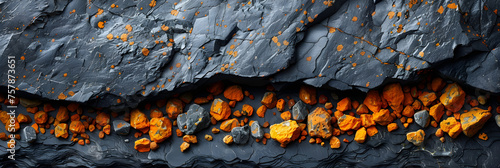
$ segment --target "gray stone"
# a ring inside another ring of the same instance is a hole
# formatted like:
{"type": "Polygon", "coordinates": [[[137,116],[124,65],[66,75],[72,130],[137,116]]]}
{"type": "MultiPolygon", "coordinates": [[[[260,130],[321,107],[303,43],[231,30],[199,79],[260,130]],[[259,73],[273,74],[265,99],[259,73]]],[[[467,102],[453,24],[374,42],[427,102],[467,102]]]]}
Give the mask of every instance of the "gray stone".
{"type": "Polygon", "coordinates": [[[40,105],[42,102],[39,100],[33,100],[24,98],[20,98],[20,104],[23,106],[28,108],[29,107],[34,107],[40,105]]]}
{"type": "Polygon", "coordinates": [[[306,118],[309,112],[305,103],[300,100],[292,107],[292,118],[297,121],[300,122],[304,121],[306,118]]]}
{"type": "Polygon", "coordinates": [[[264,134],[264,132],[258,121],[254,121],[250,127],[251,127],[251,133],[252,137],[256,138],[254,139],[259,139],[263,138],[264,134]]]}
{"type": "Polygon", "coordinates": [[[495,121],[498,126],[500,127],[500,115],[496,115],[495,117],[495,121]]]}
{"type": "Polygon", "coordinates": [[[192,104],[189,108],[189,109],[186,113],[180,114],[178,115],[177,120],[178,128],[184,133],[190,135],[194,134],[206,128],[210,125],[210,116],[209,112],[202,107],[196,104],[192,104]]]}
{"type": "Polygon", "coordinates": [[[129,134],[131,125],[127,122],[123,120],[114,120],[113,123],[114,129],[116,134],[123,135],[127,135],[129,134]],[[117,126],[120,125],[120,127],[117,126]]]}
{"type": "Polygon", "coordinates": [[[427,110],[422,110],[420,111],[419,111],[414,114],[414,118],[416,123],[423,128],[427,127],[429,125],[430,121],[430,116],[427,110]]]}
{"type": "Polygon", "coordinates": [[[27,142],[31,143],[35,141],[36,141],[37,137],[36,131],[33,127],[29,126],[26,126],[23,130],[23,135],[26,141],[27,142]]]}
{"type": "Polygon", "coordinates": [[[241,127],[236,127],[232,129],[230,134],[233,138],[234,143],[237,144],[246,144],[248,141],[250,135],[248,134],[250,133],[249,128],[248,126],[245,126],[241,127]]]}

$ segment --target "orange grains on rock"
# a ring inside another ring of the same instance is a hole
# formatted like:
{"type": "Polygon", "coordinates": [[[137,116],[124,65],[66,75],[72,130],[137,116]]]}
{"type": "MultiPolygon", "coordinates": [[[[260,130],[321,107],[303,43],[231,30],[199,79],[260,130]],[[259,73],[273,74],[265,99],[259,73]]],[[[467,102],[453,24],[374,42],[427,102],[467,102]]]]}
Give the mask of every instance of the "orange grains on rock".
{"type": "Polygon", "coordinates": [[[213,101],[213,102],[210,109],[210,114],[215,120],[219,121],[227,119],[231,114],[231,110],[228,103],[218,98],[213,101]]]}
{"type": "Polygon", "coordinates": [[[141,48],[143,49],[141,51],[144,56],[148,56],[149,54],[149,49],[145,48],[141,48]]]}
{"type": "Polygon", "coordinates": [[[224,97],[230,100],[239,101],[243,100],[244,97],[243,92],[241,86],[237,85],[233,85],[229,87],[224,91],[224,97]]]}
{"type": "Polygon", "coordinates": [[[351,102],[350,98],[347,97],[343,99],[337,103],[337,107],[336,108],[337,110],[342,112],[346,111],[351,110],[351,102]]]}
{"type": "Polygon", "coordinates": [[[264,118],[265,114],[266,110],[267,112],[267,107],[263,105],[261,105],[257,110],[256,112],[259,117],[264,118]]]}
{"type": "Polygon", "coordinates": [[[302,85],[299,92],[299,96],[302,101],[307,104],[311,105],[315,105],[317,103],[316,96],[316,88],[310,86],[304,85],[302,85]]]}

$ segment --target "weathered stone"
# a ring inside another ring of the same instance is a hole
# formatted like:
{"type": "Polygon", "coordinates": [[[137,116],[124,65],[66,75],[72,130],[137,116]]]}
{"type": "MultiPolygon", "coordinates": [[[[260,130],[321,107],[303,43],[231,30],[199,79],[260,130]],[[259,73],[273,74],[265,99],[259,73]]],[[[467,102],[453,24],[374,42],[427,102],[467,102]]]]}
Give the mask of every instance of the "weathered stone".
{"type": "Polygon", "coordinates": [[[129,134],[131,125],[127,122],[123,120],[114,120],[113,123],[114,132],[117,134],[122,135],[127,135],[129,134]]]}
{"type": "Polygon", "coordinates": [[[227,119],[231,114],[231,110],[228,103],[218,98],[216,99],[214,99],[213,103],[212,103],[210,111],[210,115],[214,117],[217,121],[219,121],[227,119]]]}
{"type": "Polygon", "coordinates": [[[35,107],[41,104],[42,103],[41,101],[36,99],[32,99],[20,98],[20,104],[25,107],[27,108],[30,107],[35,107]]]}
{"type": "Polygon", "coordinates": [[[130,117],[130,125],[134,128],[139,130],[143,129],[148,128],[150,124],[149,125],[149,120],[148,120],[146,115],[137,109],[135,109],[131,112],[130,117]]]}
{"type": "Polygon", "coordinates": [[[23,137],[25,138],[26,142],[27,142],[31,143],[36,141],[37,137],[37,136],[36,132],[34,128],[29,126],[26,126],[23,130],[23,137]]]}
{"type": "Polygon", "coordinates": [[[404,100],[404,94],[401,85],[398,83],[393,83],[385,86],[383,90],[383,97],[386,101],[387,100],[388,105],[395,111],[399,113],[400,112],[404,109],[403,108],[402,104],[404,100]]]}
{"type": "Polygon", "coordinates": [[[32,119],[27,115],[25,115],[21,113],[17,116],[17,121],[20,123],[31,123],[32,121],[32,119]]]}
{"type": "Polygon", "coordinates": [[[150,122],[150,126],[149,135],[151,139],[151,141],[153,141],[157,143],[161,143],[172,135],[172,125],[171,121],[167,118],[163,117],[159,118],[152,118],[150,122]]]}
{"type": "Polygon", "coordinates": [[[265,116],[266,110],[267,112],[267,107],[265,105],[261,105],[257,110],[256,112],[257,114],[260,118],[264,118],[265,116]]]}
{"type": "Polygon", "coordinates": [[[414,132],[410,132],[406,134],[407,140],[412,143],[416,146],[421,146],[424,141],[425,136],[425,132],[421,129],[418,129],[420,130],[414,132]]]}
{"type": "Polygon", "coordinates": [[[427,107],[428,106],[432,104],[437,98],[436,94],[433,92],[423,92],[418,98],[422,103],[423,105],[427,107]]]}
{"type": "Polygon", "coordinates": [[[110,120],[110,115],[108,113],[103,112],[99,113],[96,117],[96,123],[100,125],[100,126],[104,126],[109,124],[110,120]]]}
{"type": "Polygon", "coordinates": [[[230,100],[238,101],[242,101],[244,97],[243,92],[241,86],[237,85],[233,85],[228,87],[227,87],[224,92],[224,97],[230,100]]]}
{"type": "Polygon", "coordinates": [[[134,149],[135,149],[139,152],[148,152],[152,149],[150,149],[150,145],[151,141],[150,140],[146,138],[141,138],[143,139],[136,140],[134,144],[134,149]]]}
{"type": "Polygon", "coordinates": [[[231,135],[227,135],[223,138],[223,142],[228,145],[233,143],[234,141],[233,142],[233,137],[231,135]]]}
{"type": "Polygon", "coordinates": [[[366,127],[361,127],[361,128],[357,130],[355,136],[354,140],[359,143],[364,143],[366,139],[367,132],[365,128],[366,127]]]}
{"type": "Polygon", "coordinates": [[[272,92],[266,92],[263,97],[261,101],[261,103],[267,107],[268,109],[272,109],[272,108],[276,107],[277,101],[276,93],[272,92]]]}
{"type": "Polygon", "coordinates": [[[310,105],[315,105],[317,103],[316,94],[316,88],[310,86],[304,85],[302,85],[299,92],[299,97],[302,101],[303,102],[310,105]]]}
{"type": "Polygon", "coordinates": [[[233,138],[234,143],[239,144],[245,144],[247,143],[250,136],[250,130],[249,126],[244,126],[240,127],[236,127],[232,129],[230,134],[233,138]]]}
{"type": "Polygon", "coordinates": [[[238,120],[239,119],[234,118],[233,119],[229,119],[222,122],[220,126],[220,130],[227,132],[231,132],[233,128],[240,126],[240,124],[238,120]]]}
{"type": "Polygon", "coordinates": [[[448,133],[451,138],[456,138],[462,131],[461,123],[457,121],[454,117],[449,117],[445,120],[441,121],[440,126],[440,127],[443,131],[448,133]]]}
{"type": "Polygon", "coordinates": [[[289,120],[293,117],[291,117],[291,113],[288,111],[286,111],[282,113],[281,112],[280,117],[281,117],[283,121],[289,120]]]}
{"type": "Polygon", "coordinates": [[[56,121],[63,122],[65,122],[69,120],[69,113],[66,107],[62,106],[60,106],[58,112],[56,116],[56,121]]]}
{"type": "Polygon", "coordinates": [[[397,129],[398,129],[398,127],[397,123],[391,123],[387,125],[387,128],[388,132],[391,132],[397,129]]]}
{"type": "Polygon", "coordinates": [[[429,115],[433,117],[436,122],[439,122],[444,113],[444,105],[443,105],[440,103],[437,104],[431,107],[429,111],[429,115]]]}
{"type": "Polygon", "coordinates": [[[333,136],[330,140],[329,145],[330,143],[330,147],[333,149],[337,149],[340,148],[341,143],[339,139],[337,137],[333,136]]]}
{"type": "Polygon", "coordinates": [[[471,137],[475,135],[482,128],[486,122],[492,115],[489,110],[484,110],[477,107],[473,108],[467,112],[460,115],[460,119],[462,128],[463,131],[466,136],[471,137]]]}
{"type": "Polygon", "coordinates": [[[271,138],[277,141],[283,145],[281,146],[285,146],[289,143],[295,140],[300,136],[300,132],[301,132],[298,125],[296,121],[292,120],[288,120],[280,123],[271,125],[270,128],[270,134],[271,138]]]}
{"type": "Polygon", "coordinates": [[[196,104],[192,104],[187,112],[179,115],[177,119],[177,124],[179,129],[186,134],[191,135],[196,133],[210,126],[210,115],[208,111],[207,111],[202,107],[196,104]]]}
{"type": "Polygon", "coordinates": [[[325,109],[321,107],[317,107],[313,112],[308,115],[307,129],[310,136],[313,137],[319,137],[325,139],[329,139],[332,135],[331,117],[325,109]]]}
{"type": "Polygon", "coordinates": [[[262,139],[264,137],[264,133],[263,129],[260,125],[258,121],[253,121],[250,126],[251,132],[252,137],[256,139],[262,139]]]}
{"type": "Polygon", "coordinates": [[[370,114],[361,114],[360,117],[361,123],[363,127],[367,128],[373,126],[377,125],[376,124],[374,120],[373,122],[373,116],[370,114]]]}
{"type": "Polygon", "coordinates": [[[158,109],[155,109],[151,110],[150,114],[150,118],[161,118],[163,117],[163,113],[158,109]]]}
{"type": "Polygon", "coordinates": [[[375,113],[373,113],[373,119],[376,123],[380,125],[385,126],[392,122],[394,119],[390,114],[389,110],[385,109],[381,109],[379,112],[375,113]]]}
{"type": "Polygon", "coordinates": [[[85,132],[85,127],[81,121],[72,121],[69,128],[72,133],[75,134],[80,134],[85,132]]]}
{"type": "Polygon", "coordinates": [[[44,124],[48,119],[48,115],[47,113],[43,111],[38,111],[40,112],[35,113],[34,117],[35,121],[35,123],[40,124],[44,124]]]}
{"type": "Polygon", "coordinates": [[[179,114],[183,112],[184,105],[183,104],[183,103],[180,99],[176,98],[171,98],[173,99],[169,99],[166,105],[166,112],[169,118],[173,119],[173,120],[177,119],[177,117],[179,114]]]}
{"type": "Polygon", "coordinates": [[[423,110],[416,112],[414,115],[415,122],[421,127],[424,128],[428,126],[430,122],[430,116],[427,110],[423,110]]]}
{"type": "Polygon", "coordinates": [[[187,150],[190,146],[190,144],[186,142],[183,142],[180,147],[181,152],[183,152],[187,150]]]}
{"type": "Polygon", "coordinates": [[[184,140],[182,141],[192,144],[196,144],[198,142],[197,137],[198,136],[192,135],[184,135],[182,139],[184,140]]]}
{"type": "Polygon", "coordinates": [[[246,116],[250,116],[248,117],[252,116],[253,112],[253,110],[254,110],[252,106],[247,104],[244,104],[242,107],[242,109],[241,114],[246,116]]]}
{"type": "Polygon", "coordinates": [[[343,131],[356,130],[361,127],[362,121],[361,123],[361,119],[354,117],[350,115],[344,115],[337,119],[337,120],[339,128],[343,131]]]}
{"type": "Polygon", "coordinates": [[[381,108],[382,104],[382,100],[381,100],[379,92],[376,90],[370,90],[367,94],[366,98],[364,100],[363,104],[367,106],[369,110],[373,112],[373,113],[378,112],[381,108]]]}
{"type": "Polygon", "coordinates": [[[465,93],[462,89],[457,83],[452,83],[454,84],[448,84],[448,85],[445,90],[445,92],[441,95],[440,100],[440,102],[444,105],[446,109],[452,112],[457,112],[461,109],[465,102],[465,98],[466,94],[465,93]]]}
{"type": "Polygon", "coordinates": [[[347,97],[343,99],[337,103],[337,107],[336,108],[337,110],[342,112],[346,111],[351,110],[351,102],[350,98],[347,97]]]}
{"type": "Polygon", "coordinates": [[[292,111],[292,116],[293,120],[295,120],[299,122],[301,122],[305,120],[309,112],[306,105],[303,101],[299,101],[293,106],[292,111]]]}
{"type": "Polygon", "coordinates": [[[409,117],[413,117],[414,113],[414,111],[413,107],[409,106],[405,106],[405,107],[402,113],[403,116],[411,118],[409,117]]]}
{"type": "Polygon", "coordinates": [[[62,123],[58,124],[55,128],[55,137],[58,138],[60,137],[65,139],[69,136],[68,131],[68,125],[65,123],[62,123]]]}
{"type": "Polygon", "coordinates": [[[276,107],[278,111],[282,112],[284,110],[285,106],[285,100],[283,99],[279,99],[277,102],[276,107]]]}

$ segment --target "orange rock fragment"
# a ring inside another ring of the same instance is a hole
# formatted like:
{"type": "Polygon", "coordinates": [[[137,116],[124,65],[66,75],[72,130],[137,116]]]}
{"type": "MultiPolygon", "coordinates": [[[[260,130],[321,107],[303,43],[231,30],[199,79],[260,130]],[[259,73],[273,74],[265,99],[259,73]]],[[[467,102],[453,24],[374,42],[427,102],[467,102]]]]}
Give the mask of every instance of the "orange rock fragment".
{"type": "Polygon", "coordinates": [[[342,112],[346,111],[351,110],[351,102],[350,98],[347,97],[343,99],[337,103],[337,107],[336,108],[337,110],[342,112]]]}
{"type": "Polygon", "coordinates": [[[284,121],[292,119],[291,118],[291,113],[288,111],[286,111],[282,113],[281,114],[280,116],[284,121]]]}
{"type": "Polygon", "coordinates": [[[310,86],[302,85],[299,92],[299,98],[305,103],[311,105],[315,105],[317,103],[316,96],[316,90],[315,88],[310,86]]]}
{"type": "Polygon", "coordinates": [[[437,98],[436,94],[433,92],[423,92],[418,98],[422,103],[423,105],[427,107],[428,106],[432,104],[437,98]]]}
{"type": "Polygon", "coordinates": [[[403,111],[402,114],[404,116],[409,117],[413,117],[414,113],[415,113],[413,107],[409,106],[406,106],[403,111]]]}
{"type": "Polygon", "coordinates": [[[153,141],[157,143],[161,143],[172,135],[172,125],[171,121],[167,118],[163,117],[158,117],[160,118],[152,118],[150,122],[150,126],[149,135],[151,139],[151,141],[153,141]]]}
{"type": "Polygon", "coordinates": [[[357,130],[359,127],[360,129],[361,124],[362,124],[360,119],[358,118],[356,118],[350,115],[344,115],[339,118],[337,118],[338,120],[338,125],[341,131],[357,130]]]}
{"type": "Polygon", "coordinates": [[[17,121],[20,123],[31,123],[32,121],[32,119],[28,116],[21,113],[21,115],[20,113],[17,117],[17,121]]]}
{"type": "Polygon", "coordinates": [[[367,130],[367,134],[371,137],[378,133],[378,131],[376,127],[374,126],[370,126],[372,127],[368,127],[367,130]]]}
{"type": "Polygon", "coordinates": [[[231,114],[231,110],[228,103],[218,98],[214,100],[210,109],[210,114],[215,120],[219,121],[227,119],[231,114]]]}
{"type": "Polygon", "coordinates": [[[377,125],[376,124],[374,120],[373,121],[373,116],[370,114],[361,114],[360,117],[361,122],[362,126],[367,128],[373,126],[377,125]]]}
{"type": "Polygon", "coordinates": [[[429,111],[429,115],[433,117],[436,122],[439,122],[441,118],[445,112],[444,109],[444,105],[443,105],[440,103],[437,104],[431,107],[429,111]]]}
{"type": "Polygon", "coordinates": [[[441,91],[446,85],[446,82],[441,78],[438,77],[434,78],[431,82],[431,87],[430,89],[435,92],[441,91]]]}
{"type": "Polygon", "coordinates": [[[455,138],[462,132],[462,128],[460,122],[459,122],[453,117],[449,117],[445,120],[441,121],[440,126],[442,130],[443,131],[448,133],[450,137],[455,138]]]}
{"type": "Polygon", "coordinates": [[[196,136],[194,135],[187,135],[183,136],[183,141],[191,144],[196,144],[198,141],[196,136]]]}
{"type": "Polygon", "coordinates": [[[480,133],[478,137],[480,139],[485,141],[488,140],[488,137],[486,133],[480,133]]]}
{"type": "Polygon", "coordinates": [[[320,95],[318,99],[318,102],[321,104],[325,104],[328,100],[328,98],[324,95],[320,95]]]}
{"type": "MultiPolygon", "coordinates": [[[[65,139],[68,138],[69,134],[68,133],[68,125],[65,123],[62,123],[58,124],[55,128],[55,137],[57,138],[61,137],[65,139]]],[[[36,130],[38,130],[37,128],[36,130]]]]}
{"type": "Polygon", "coordinates": [[[267,107],[268,109],[272,109],[272,108],[276,107],[277,101],[276,93],[272,92],[266,92],[263,97],[261,101],[261,103],[267,107]]]}
{"type": "Polygon", "coordinates": [[[285,100],[283,99],[279,99],[277,102],[276,107],[279,112],[282,112],[284,110],[285,104],[285,100]]]}
{"type": "Polygon", "coordinates": [[[227,132],[231,132],[232,129],[239,126],[240,125],[239,121],[235,118],[227,120],[226,120],[222,122],[220,126],[220,130],[227,132]]]}
{"type": "Polygon", "coordinates": [[[130,117],[130,123],[132,127],[139,130],[142,129],[148,128],[150,124],[149,125],[149,120],[148,120],[146,115],[137,109],[135,109],[131,112],[130,117]]]}
{"type": "Polygon", "coordinates": [[[267,112],[267,107],[263,105],[261,105],[257,110],[256,112],[259,117],[264,118],[265,114],[266,110],[267,112]]]}
{"type": "Polygon", "coordinates": [[[43,111],[38,111],[40,112],[35,113],[34,118],[35,119],[35,123],[40,124],[45,124],[45,121],[46,123],[48,119],[48,115],[47,113],[43,111]]]}
{"type": "Polygon", "coordinates": [[[241,114],[246,116],[250,116],[248,117],[252,116],[253,112],[253,107],[247,104],[245,104],[242,106],[242,110],[241,114]]]}
{"type": "Polygon", "coordinates": [[[308,115],[307,124],[307,128],[308,132],[311,137],[318,137],[326,139],[328,139],[332,136],[331,117],[325,109],[321,107],[317,107],[313,112],[308,115]]]}
{"type": "Polygon", "coordinates": [[[289,143],[295,140],[300,136],[300,132],[301,132],[298,125],[296,121],[292,120],[288,120],[277,124],[274,124],[270,126],[270,137],[280,143],[282,147],[286,146],[289,143]]]}
{"type": "Polygon", "coordinates": [[[80,134],[85,132],[85,127],[81,121],[72,121],[69,128],[72,133],[75,134],[80,134]]]}
{"type": "Polygon", "coordinates": [[[96,123],[101,126],[105,126],[109,124],[110,122],[110,118],[109,114],[105,113],[106,112],[103,112],[99,113],[96,117],[96,123]]]}
{"type": "Polygon", "coordinates": [[[421,129],[418,130],[418,131],[406,133],[408,134],[406,136],[408,141],[413,143],[414,145],[419,146],[423,143],[425,136],[425,132],[421,129]]]}
{"type": "Polygon", "coordinates": [[[149,152],[151,148],[150,149],[150,145],[151,141],[150,140],[146,138],[141,138],[143,139],[140,139],[136,141],[135,141],[134,145],[134,149],[135,149],[139,152],[149,152]]]}
{"type": "Polygon", "coordinates": [[[387,125],[393,121],[394,119],[390,114],[389,110],[385,109],[381,109],[379,112],[375,113],[373,113],[373,120],[380,125],[384,126],[387,125]]]}
{"type": "Polygon", "coordinates": [[[477,107],[473,108],[469,111],[460,115],[460,120],[463,131],[466,136],[471,137],[475,135],[484,125],[492,115],[489,110],[484,110],[477,107]]]}
{"type": "Polygon", "coordinates": [[[465,102],[465,98],[466,94],[465,93],[458,84],[454,83],[453,84],[449,84],[446,88],[444,93],[441,95],[440,99],[441,103],[445,106],[446,109],[452,111],[452,112],[456,112],[460,110],[465,102]]]}
{"type": "Polygon", "coordinates": [[[329,145],[330,143],[330,147],[333,149],[337,149],[340,148],[341,143],[339,139],[337,137],[333,136],[330,140],[329,145]]]}
{"type": "Polygon", "coordinates": [[[389,132],[391,132],[397,129],[398,129],[398,127],[397,123],[391,123],[387,125],[387,128],[389,132]]]}
{"type": "Polygon", "coordinates": [[[403,104],[404,98],[404,93],[403,93],[401,85],[398,83],[392,83],[394,84],[390,84],[384,87],[383,94],[384,99],[386,100],[388,104],[392,109],[398,113],[402,111],[403,109],[402,102],[403,104]]]}
{"type": "Polygon", "coordinates": [[[163,113],[158,109],[153,109],[150,113],[150,118],[159,118],[163,117],[163,113]]]}
{"type": "Polygon", "coordinates": [[[359,143],[364,143],[366,139],[367,132],[365,128],[366,127],[361,127],[361,128],[357,130],[355,136],[354,140],[359,143]]]}
{"type": "Polygon", "coordinates": [[[175,120],[179,114],[183,112],[184,105],[182,101],[180,99],[176,98],[171,98],[173,99],[169,99],[166,105],[166,112],[169,118],[173,119],[175,120]]]}
{"type": "Polygon", "coordinates": [[[242,101],[244,97],[243,92],[241,86],[237,85],[233,85],[231,86],[230,86],[224,90],[224,97],[230,100],[238,101],[242,101]]]}

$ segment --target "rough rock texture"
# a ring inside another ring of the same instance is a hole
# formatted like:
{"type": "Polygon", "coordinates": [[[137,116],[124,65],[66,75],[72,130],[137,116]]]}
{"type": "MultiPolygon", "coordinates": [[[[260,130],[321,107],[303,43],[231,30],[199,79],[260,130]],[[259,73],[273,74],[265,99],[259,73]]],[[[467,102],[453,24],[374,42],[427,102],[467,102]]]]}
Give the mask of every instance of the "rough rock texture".
{"type": "Polygon", "coordinates": [[[113,123],[114,132],[117,134],[122,135],[127,135],[129,134],[131,125],[127,122],[123,120],[114,120],[113,123]]]}
{"type": "Polygon", "coordinates": [[[208,111],[207,111],[202,107],[196,104],[194,104],[189,107],[189,110],[185,113],[179,115],[177,121],[179,128],[183,133],[188,134],[193,134],[202,130],[203,129],[207,128],[210,124],[210,115],[208,111]]]}
{"type": "Polygon", "coordinates": [[[420,127],[424,128],[428,126],[430,122],[430,116],[427,110],[423,110],[416,112],[414,115],[415,123],[417,123],[420,127]]]}
{"type": "Polygon", "coordinates": [[[256,139],[260,139],[264,137],[264,133],[263,129],[260,125],[258,121],[254,121],[250,126],[251,133],[252,137],[256,139]]]}
{"type": "Polygon", "coordinates": [[[37,137],[37,135],[35,129],[32,127],[28,126],[23,129],[23,138],[25,138],[25,141],[31,143],[35,141],[36,141],[37,137]]]}
{"type": "Polygon", "coordinates": [[[300,100],[294,105],[293,104],[292,111],[292,116],[293,120],[295,120],[299,122],[301,122],[305,120],[309,112],[305,103],[300,100]]]}
{"type": "Polygon", "coordinates": [[[242,144],[242,145],[247,143],[249,139],[250,135],[250,130],[249,126],[245,126],[241,127],[236,127],[232,129],[230,134],[233,138],[234,143],[237,144],[242,144]]]}

